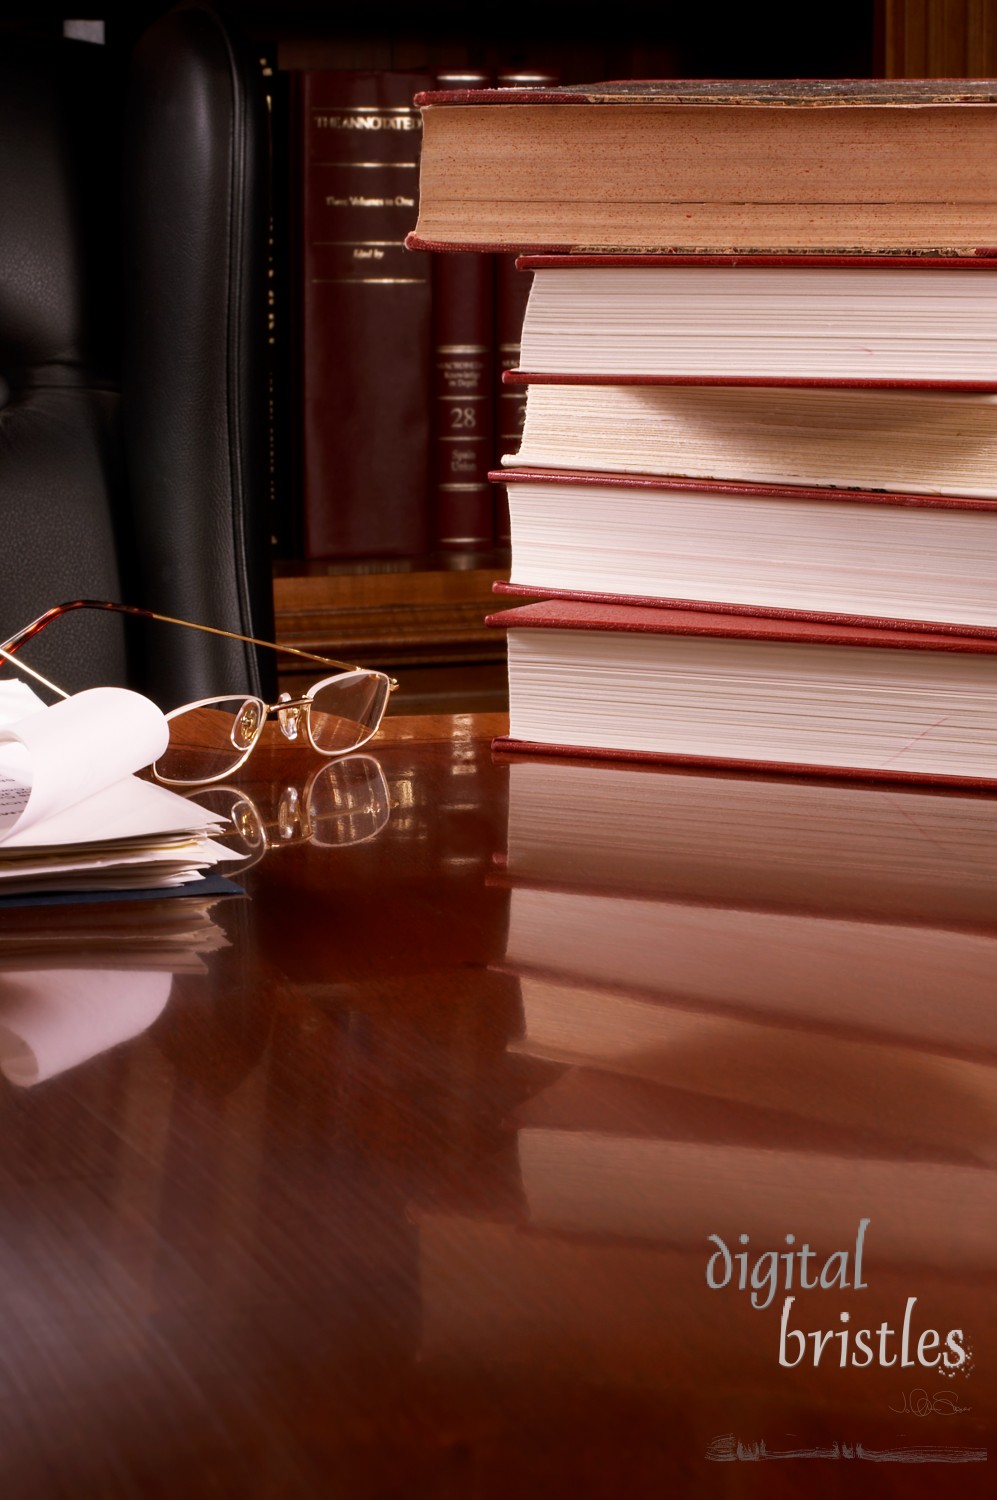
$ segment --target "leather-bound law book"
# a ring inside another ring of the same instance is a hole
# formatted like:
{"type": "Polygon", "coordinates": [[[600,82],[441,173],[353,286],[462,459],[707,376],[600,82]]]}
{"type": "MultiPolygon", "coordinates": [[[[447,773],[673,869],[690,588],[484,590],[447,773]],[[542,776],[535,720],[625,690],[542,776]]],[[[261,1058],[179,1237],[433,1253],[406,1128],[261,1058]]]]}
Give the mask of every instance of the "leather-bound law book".
{"type": "Polygon", "coordinates": [[[413,94],[433,84],[432,75],[412,72],[305,70],[293,75],[300,178],[300,225],[298,323],[300,334],[300,434],[305,556],[314,558],[416,557],[428,546],[431,298],[430,264],[426,258],[407,254],[403,243],[417,200],[420,124],[413,94]]]}
{"type": "MultiPolygon", "coordinates": [[[[495,382],[494,315],[495,288],[492,259],[468,251],[434,257],[432,264],[433,392],[432,437],[433,450],[431,543],[446,550],[490,549],[493,542],[493,491],[487,477],[494,455],[495,382]]],[[[438,74],[438,88],[484,87],[491,81],[487,73],[470,72],[438,74]]]]}
{"type": "Polygon", "coordinates": [[[656,760],[876,779],[997,787],[994,753],[997,731],[997,639],[936,631],[878,629],[728,613],[583,603],[569,600],[531,604],[490,616],[487,623],[508,632],[510,733],[494,741],[496,748],[640,760],[656,760]]]}

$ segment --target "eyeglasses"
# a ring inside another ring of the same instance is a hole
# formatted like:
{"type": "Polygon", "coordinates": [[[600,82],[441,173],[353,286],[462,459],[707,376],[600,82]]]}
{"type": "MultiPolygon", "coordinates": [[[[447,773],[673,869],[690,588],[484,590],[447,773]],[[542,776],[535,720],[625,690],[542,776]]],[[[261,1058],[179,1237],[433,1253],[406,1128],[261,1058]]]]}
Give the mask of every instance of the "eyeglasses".
{"type": "Polygon", "coordinates": [[[334,675],[322,678],[298,698],[283,691],[274,705],[248,694],[221,695],[182,705],[166,714],[170,735],[166,751],[150,768],[156,781],[173,786],[191,786],[219,782],[240,770],[259,741],[268,718],[275,716],[283,736],[292,741],[306,741],[322,756],[344,755],[363,747],[378,731],[396,681],[383,673],[351,665],[303,650],[125,605],[96,600],[78,600],[56,605],[0,645],[0,655],[64,698],[69,694],[13,654],[54,620],[76,609],[99,609],[183,627],[273,650],[280,650],[301,659],[338,669],[334,675]]]}

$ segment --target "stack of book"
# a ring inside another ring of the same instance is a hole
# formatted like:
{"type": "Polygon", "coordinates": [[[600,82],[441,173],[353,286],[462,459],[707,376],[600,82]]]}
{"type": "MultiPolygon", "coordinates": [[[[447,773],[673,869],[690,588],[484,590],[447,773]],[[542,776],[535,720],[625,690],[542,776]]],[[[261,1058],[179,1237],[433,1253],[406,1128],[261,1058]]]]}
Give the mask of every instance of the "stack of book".
{"type": "Polygon", "coordinates": [[[997,674],[997,337],[997,260],[991,247],[997,188],[989,162],[997,109],[995,81],[611,84],[529,95],[491,90],[432,96],[425,102],[419,219],[408,244],[437,251],[517,249],[532,280],[518,367],[503,378],[528,394],[521,447],[491,477],[509,487],[513,569],[504,591],[543,599],[491,617],[509,639],[510,731],[506,748],[767,767],[992,786],[997,674]]]}

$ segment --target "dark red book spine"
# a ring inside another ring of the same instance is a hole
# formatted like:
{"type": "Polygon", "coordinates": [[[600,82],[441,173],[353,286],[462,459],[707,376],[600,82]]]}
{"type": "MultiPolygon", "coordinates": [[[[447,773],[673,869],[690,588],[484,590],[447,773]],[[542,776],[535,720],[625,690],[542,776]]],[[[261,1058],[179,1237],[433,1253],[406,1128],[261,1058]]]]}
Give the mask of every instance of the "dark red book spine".
{"type": "Polygon", "coordinates": [[[421,118],[413,103],[414,93],[433,85],[432,74],[306,70],[296,75],[298,148],[301,163],[300,356],[301,481],[305,555],[312,558],[416,557],[428,549],[431,301],[431,258],[407,252],[402,242],[416,215],[421,118]]]}
{"type": "MultiPolygon", "coordinates": [[[[433,338],[433,472],[432,543],[446,550],[489,549],[493,543],[494,492],[487,476],[495,457],[494,403],[497,380],[494,343],[494,280],[491,256],[468,252],[432,256],[433,338]]],[[[487,73],[439,74],[437,87],[487,87],[492,80],[487,73]]]]}

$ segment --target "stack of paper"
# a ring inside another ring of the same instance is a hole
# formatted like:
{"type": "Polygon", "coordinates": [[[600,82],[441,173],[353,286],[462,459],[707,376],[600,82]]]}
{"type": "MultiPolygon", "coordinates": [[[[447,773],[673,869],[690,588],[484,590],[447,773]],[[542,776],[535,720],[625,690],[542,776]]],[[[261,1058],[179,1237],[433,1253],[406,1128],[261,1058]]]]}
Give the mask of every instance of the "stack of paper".
{"type": "Polygon", "coordinates": [[[124,689],[95,687],[49,707],[26,685],[10,680],[0,682],[0,896],[55,891],[163,889],[202,879],[205,871],[231,855],[211,836],[223,828],[225,821],[190,800],[133,774],[152,763],[166,747],[169,729],[163,713],[148,699],[124,689]]]}

